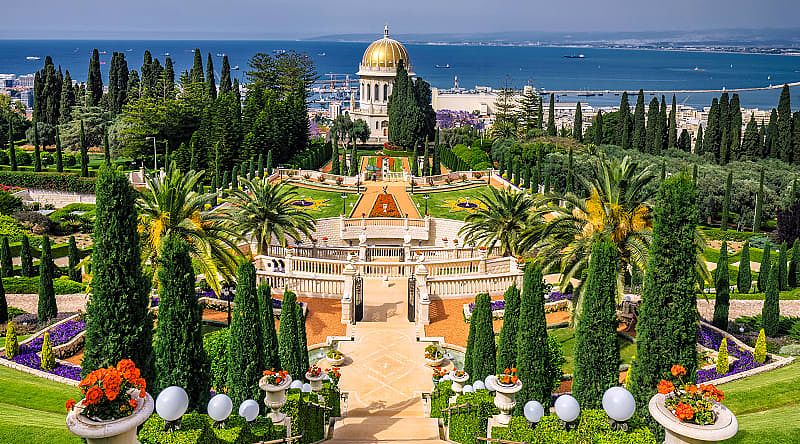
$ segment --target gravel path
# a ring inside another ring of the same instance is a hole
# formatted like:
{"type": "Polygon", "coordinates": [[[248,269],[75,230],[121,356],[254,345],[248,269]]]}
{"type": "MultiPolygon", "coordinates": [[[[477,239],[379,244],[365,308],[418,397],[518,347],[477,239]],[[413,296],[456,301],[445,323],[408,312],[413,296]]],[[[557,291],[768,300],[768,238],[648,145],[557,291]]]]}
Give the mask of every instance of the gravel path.
{"type": "MultiPolygon", "coordinates": [[[[78,294],[56,295],[56,303],[59,312],[68,312],[85,311],[87,296],[82,293],[78,294]]],[[[8,306],[18,308],[30,313],[36,313],[38,309],[38,294],[7,294],[6,298],[8,306]]]]}
{"type": "MultiPolygon", "coordinates": [[[[739,317],[744,316],[751,316],[761,314],[763,305],[763,301],[759,300],[730,300],[729,320],[734,320],[739,317]]],[[[785,300],[780,302],[781,316],[800,316],[800,300],[785,300]]],[[[702,299],[698,299],[697,304],[701,316],[707,319],[713,319],[714,300],[706,301],[702,299]]]]}

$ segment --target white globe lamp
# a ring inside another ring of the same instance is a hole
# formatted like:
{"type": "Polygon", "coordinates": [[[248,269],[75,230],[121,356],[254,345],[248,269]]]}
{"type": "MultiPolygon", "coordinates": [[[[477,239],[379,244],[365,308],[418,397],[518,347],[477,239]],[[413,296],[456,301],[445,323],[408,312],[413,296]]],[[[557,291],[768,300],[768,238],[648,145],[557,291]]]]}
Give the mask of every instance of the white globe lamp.
{"type": "Polygon", "coordinates": [[[231,414],[233,406],[231,398],[224,394],[216,394],[209,402],[207,408],[208,415],[215,421],[215,425],[222,427],[223,423],[231,414]]]}
{"type": "Polygon", "coordinates": [[[301,387],[301,392],[304,393],[310,393],[312,390],[310,383],[303,383],[301,387]]]}
{"type": "Polygon", "coordinates": [[[184,389],[178,386],[170,386],[160,392],[156,400],[155,407],[157,413],[166,423],[165,428],[170,429],[174,429],[175,425],[173,422],[179,421],[188,408],[189,400],[188,395],[184,389]]]}
{"type": "Polygon", "coordinates": [[[473,386],[469,384],[467,384],[462,388],[463,393],[473,393],[475,390],[473,386]]]}
{"type": "Polygon", "coordinates": [[[486,389],[486,387],[483,381],[479,380],[478,380],[473,383],[473,388],[476,390],[482,390],[486,389]]]}
{"type": "Polygon", "coordinates": [[[622,387],[618,386],[607,389],[602,398],[602,405],[605,412],[614,421],[613,428],[628,428],[623,424],[632,417],[635,411],[636,405],[634,397],[629,391],[622,387]]]}
{"type": "Polygon", "coordinates": [[[570,429],[572,425],[578,417],[580,413],[580,407],[578,402],[572,395],[561,395],[556,400],[554,406],[556,414],[565,424],[566,429],[570,429]]]}
{"type": "Polygon", "coordinates": [[[258,402],[251,399],[243,401],[238,410],[240,416],[244,418],[247,422],[251,422],[255,420],[259,414],[260,408],[258,402]]]}
{"type": "Polygon", "coordinates": [[[300,380],[296,379],[292,381],[290,385],[290,389],[301,389],[303,385],[303,382],[300,380]]]}
{"type": "Polygon", "coordinates": [[[496,375],[489,375],[485,378],[484,383],[486,389],[493,392],[495,389],[496,375]]]}
{"type": "Polygon", "coordinates": [[[523,408],[523,412],[526,419],[530,424],[535,425],[540,421],[544,414],[544,409],[541,403],[535,400],[531,400],[526,403],[523,408]]]}

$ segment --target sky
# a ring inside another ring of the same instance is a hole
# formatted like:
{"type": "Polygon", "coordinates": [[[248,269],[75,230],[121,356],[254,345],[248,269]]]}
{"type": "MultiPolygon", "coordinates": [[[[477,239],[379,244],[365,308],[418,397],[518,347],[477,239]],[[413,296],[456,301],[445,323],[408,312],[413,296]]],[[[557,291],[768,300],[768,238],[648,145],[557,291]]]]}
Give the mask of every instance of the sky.
{"type": "Polygon", "coordinates": [[[89,38],[157,39],[172,38],[214,39],[239,38],[291,39],[333,34],[380,33],[384,23],[389,23],[394,34],[415,33],[486,33],[510,31],[536,32],[627,31],[673,31],[745,28],[756,29],[797,27],[800,14],[800,1],[796,0],[540,0],[351,0],[180,0],[7,0],[0,10],[0,38],[89,38]]]}

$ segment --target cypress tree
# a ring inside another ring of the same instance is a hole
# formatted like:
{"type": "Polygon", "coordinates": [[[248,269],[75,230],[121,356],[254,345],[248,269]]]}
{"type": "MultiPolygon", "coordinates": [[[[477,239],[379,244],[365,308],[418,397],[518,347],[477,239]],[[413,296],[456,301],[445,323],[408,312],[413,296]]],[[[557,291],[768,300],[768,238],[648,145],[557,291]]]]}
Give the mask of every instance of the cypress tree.
{"type": "Polygon", "coordinates": [[[647,148],[646,144],[647,140],[647,135],[645,119],[645,102],[644,93],[642,89],[640,89],[637,97],[637,101],[635,106],[633,120],[634,118],[633,148],[634,148],[641,152],[646,152],[647,148]]]}
{"type": "Polygon", "coordinates": [[[678,136],[677,148],[683,151],[687,152],[691,152],[691,137],[686,129],[682,129],[679,138],[678,136]]]}
{"type": "Polygon", "coordinates": [[[721,221],[721,228],[724,232],[728,229],[729,217],[729,212],[731,200],[732,184],[732,171],[729,171],[726,182],[725,192],[723,201],[723,205],[721,221]]]}
{"type": "Polygon", "coordinates": [[[778,114],[776,109],[772,109],[765,133],[763,157],[779,158],[778,143],[777,139],[778,137],[778,114]]]}
{"type": "Polygon", "coordinates": [[[657,98],[653,97],[648,105],[648,109],[646,127],[646,152],[653,154],[660,154],[660,140],[661,136],[660,125],[660,104],[657,98]]]}
{"type": "Polygon", "coordinates": [[[171,57],[166,57],[165,62],[164,69],[161,77],[162,77],[165,99],[173,97],[174,86],[175,82],[175,76],[173,62],[171,57]]]}
{"type": "Polygon", "coordinates": [[[258,287],[258,299],[262,340],[262,349],[261,356],[263,360],[261,367],[263,369],[280,369],[281,367],[278,349],[278,338],[275,325],[270,285],[263,284],[258,287]]]}
{"type": "Polygon", "coordinates": [[[111,152],[109,140],[108,135],[108,133],[106,129],[103,130],[104,146],[104,162],[107,166],[111,164],[111,152]]]}
{"type": "Polygon", "coordinates": [[[89,164],[88,150],[85,136],[84,123],[85,122],[81,121],[80,126],[80,159],[81,173],[81,177],[88,177],[88,162],[89,164]]]}
{"type": "MultiPolygon", "coordinates": [[[[266,168],[266,175],[268,176],[271,174],[273,165],[272,156],[272,150],[269,150],[267,153],[265,168],[266,168]]],[[[336,174],[336,172],[332,170],[332,174],[336,174]]]]}
{"type": "Polygon", "coordinates": [[[138,229],[138,217],[135,204],[138,193],[131,186],[125,174],[109,166],[101,165],[96,182],[96,194],[95,225],[93,233],[92,272],[92,296],[87,304],[86,315],[87,325],[82,372],[84,376],[94,370],[116,364],[120,359],[129,358],[137,365],[146,381],[152,376],[152,340],[153,320],[149,310],[149,279],[142,273],[140,261],[131,259],[141,257],[138,229]]]}
{"type": "Polygon", "coordinates": [[[547,131],[547,136],[556,136],[557,132],[555,124],[555,113],[554,111],[555,97],[554,93],[551,93],[550,96],[548,112],[547,131]]]}
{"type": "Polygon", "coordinates": [[[779,332],[780,306],[779,308],[780,297],[778,280],[779,276],[778,267],[774,266],[770,268],[766,286],[764,303],[762,309],[762,326],[767,336],[772,337],[777,336],[779,332]]]}
{"type": "Polygon", "coordinates": [[[668,139],[667,148],[673,148],[677,147],[678,138],[677,127],[677,120],[676,99],[675,94],[673,94],[669,113],[668,122],[668,139]]]}
{"type": "Polygon", "coordinates": [[[227,55],[223,55],[222,61],[220,82],[219,91],[220,95],[231,92],[232,88],[231,77],[231,69],[227,55]]]}
{"type": "Polygon", "coordinates": [[[714,153],[715,159],[719,160],[721,134],[720,121],[720,106],[718,98],[713,98],[712,101],[708,116],[708,121],[703,144],[704,152],[714,153]]]}
{"type": "Polygon", "coordinates": [[[76,282],[82,282],[82,274],[79,265],[80,260],[79,253],[74,236],[70,236],[68,246],[68,266],[69,268],[68,275],[70,279],[76,282]]]}
{"type": "Polygon", "coordinates": [[[470,322],[471,326],[474,330],[473,342],[468,348],[472,353],[470,378],[473,380],[484,380],[489,374],[495,374],[496,364],[496,352],[493,329],[491,303],[490,297],[488,293],[481,293],[476,296],[475,307],[470,322]]]}
{"type": "Polygon", "coordinates": [[[18,169],[15,144],[13,136],[14,132],[13,127],[13,122],[9,116],[8,131],[8,135],[9,141],[8,139],[9,149],[9,156],[10,166],[12,171],[17,171],[18,169]]]}
{"type": "Polygon", "coordinates": [[[750,252],[749,241],[745,241],[744,245],[741,252],[737,276],[737,289],[739,293],[749,293],[751,288],[752,282],[750,259],[750,252]]]}
{"type": "Polygon", "coordinates": [[[189,76],[191,83],[205,83],[203,72],[202,57],[199,47],[194,50],[194,55],[192,68],[190,69],[189,76]]]}
{"type": "Polygon", "coordinates": [[[729,107],[729,123],[728,146],[728,150],[729,158],[725,160],[741,160],[741,138],[742,116],[739,95],[735,93],[732,97],[729,107]]]}
{"type": "Polygon", "coordinates": [[[30,244],[30,240],[27,235],[23,235],[21,242],[21,249],[20,253],[21,263],[21,272],[22,276],[27,277],[34,277],[34,272],[32,254],[30,244]]]}
{"type": "Polygon", "coordinates": [[[38,307],[38,314],[40,322],[57,317],[57,308],[53,283],[54,263],[53,265],[49,236],[43,236],[42,241],[42,245],[40,257],[39,274],[38,307]]]}
{"type": "Polygon", "coordinates": [[[758,125],[753,117],[751,117],[746,126],[741,146],[739,160],[753,160],[761,157],[761,144],[758,125]]]}
{"type": "Polygon", "coordinates": [[[726,164],[730,156],[729,149],[730,127],[729,101],[727,92],[722,92],[719,103],[719,131],[720,135],[719,140],[719,153],[717,157],[718,163],[722,165],[726,164]]]}
{"type": "Polygon", "coordinates": [[[594,143],[597,145],[601,145],[603,142],[603,129],[602,110],[598,110],[596,117],[595,115],[594,128],[594,143]]]}
{"type": "Polygon", "coordinates": [[[778,278],[778,288],[781,292],[787,289],[787,251],[788,247],[786,242],[783,242],[780,246],[778,258],[777,268],[778,278]]]}
{"type": "Polygon", "coordinates": [[[760,265],[759,272],[757,279],[757,287],[760,292],[765,292],[772,262],[771,257],[771,245],[769,241],[767,241],[763,250],[762,256],[762,260],[760,265]]]}
{"type": "Polygon", "coordinates": [[[583,142],[582,116],[581,103],[577,102],[576,106],[576,110],[574,115],[573,130],[573,138],[579,142],[583,142]]]}
{"type": "Polygon", "coordinates": [[[619,385],[619,348],[617,340],[616,300],[617,288],[616,280],[619,260],[615,245],[607,239],[603,239],[593,245],[583,295],[584,313],[576,327],[575,334],[575,369],[572,389],[582,408],[601,408],[602,395],[607,389],[619,385]]]}
{"type": "Polygon", "coordinates": [[[0,247],[0,271],[3,277],[9,277],[13,276],[13,265],[8,238],[4,236],[2,239],[2,243],[0,247]]]}
{"type": "Polygon", "coordinates": [[[697,366],[696,349],[696,337],[698,325],[698,314],[696,306],[695,271],[696,260],[695,229],[698,218],[697,197],[694,184],[686,174],[676,174],[661,183],[654,211],[652,242],[649,250],[647,271],[645,275],[637,328],[637,357],[633,365],[631,379],[631,390],[635,397],[639,409],[645,409],[649,400],[656,390],[657,383],[669,370],[673,364],[680,364],[686,368],[689,379],[693,380],[697,366]]]}
{"type": "Polygon", "coordinates": [[[231,188],[234,189],[238,189],[238,180],[240,172],[239,171],[239,167],[237,164],[235,167],[234,165],[231,175],[231,188]]]}
{"type": "Polygon", "coordinates": [[[298,331],[298,322],[296,304],[296,295],[290,291],[286,291],[283,297],[278,337],[278,345],[279,357],[282,369],[287,371],[295,379],[302,379],[307,369],[297,352],[300,348],[298,344],[300,339],[297,335],[298,331]]]}
{"type": "Polygon", "coordinates": [[[195,275],[192,265],[187,243],[177,235],[169,235],[163,244],[161,255],[163,266],[158,268],[158,277],[160,284],[157,334],[154,345],[154,365],[156,376],[155,392],[174,385],[182,387],[188,392],[190,408],[202,410],[208,400],[210,379],[208,367],[202,363],[208,362],[203,345],[202,320],[202,308],[198,303],[195,291],[195,275]]]}
{"type": "Polygon", "coordinates": [[[658,152],[660,153],[667,148],[668,138],[668,126],[669,128],[666,101],[664,95],[662,95],[660,104],[659,113],[658,126],[659,136],[657,142],[658,152]]]}
{"type": "Polygon", "coordinates": [[[757,192],[755,206],[754,215],[753,232],[759,232],[761,227],[762,219],[763,206],[764,194],[764,170],[761,170],[760,174],[759,187],[758,194],[757,192]]]}
{"type": "Polygon", "coordinates": [[[71,76],[69,70],[66,70],[63,80],[61,90],[59,110],[59,115],[60,123],[66,123],[72,120],[71,116],[72,114],[72,107],[76,105],[75,92],[72,82],[71,76]]]}
{"type": "Polygon", "coordinates": [[[775,145],[775,150],[779,158],[785,162],[791,162],[793,149],[792,140],[792,116],[790,100],[790,93],[788,85],[784,85],[780,96],[777,111],[777,120],[775,145]]]}
{"type": "Polygon", "coordinates": [[[789,288],[797,288],[800,284],[800,238],[795,240],[793,245],[792,252],[791,261],[788,269],[788,273],[787,280],[789,288]]]}
{"type": "Polygon", "coordinates": [[[694,152],[696,155],[700,155],[704,152],[703,143],[704,142],[703,127],[701,124],[698,128],[698,131],[696,137],[694,148],[694,152]]]}
{"type": "Polygon", "coordinates": [[[0,324],[5,324],[9,321],[8,308],[5,292],[3,285],[2,279],[0,279],[0,324]]]}
{"type": "Polygon", "coordinates": [[[574,160],[572,147],[570,147],[568,154],[568,162],[566,176],[565,193],[572,193],[574,186],[574,160]]]}
{"type": "MultiPolygon", "coordinates": [[[[464,358],[464,368],[463,370],[471,376],[473,373],[473,362],[474,348],[476,333],[476,323],[470,321],[468,331],[467,345],[464,358]]],[[[477,305],[475,309],[477,311],[477,305]]],[[[474,316],[474,310],[473,312],[473,318],[474,316]]]]}
{"type": "Polygon", "coordinates": [[[63,152],[61,143],[59,126],[56,126],[56,169],[58,173],[63,172],[63,152]]]}
{"type": "Polygon", "coordinates": [[[295,304],[297,324],[297,348],[296,353],[298,357],[299,361],[302,365],[302,369],[308,370],[310,367],[307,344],[306,323],[306,319],[299,302],[295,304]]]}
{"type": "MultiPolygon", "coordinates": [[[[544,309],[544,294],[545,290],[541,267],[533,263],[528,263],[525,268],[522,293],[520,303],[519,326],[516,336],[517,344],[516,359],[519,379],[523,381],[523,386],[519,393],[520,399],[538,401],[544,406],[546,412],[550,403],[552,383],[549,376],[551,364],[549,355],[547,330],[544,309]]],[[[521,416],[524,403],[519,402],[514,413],[521,416]]]]}
{"type": "Polygon", "coordinates": [[[87,78],[86,87],[86,93],[88,101],[87,104],[90,106],[98,106],[100,105],[103,93],[103,86],[100,67],[99,52],[96,48],[93,51],[90,61],[87,78]]]}
{"type": "Polygon", "coordinates": [[[629,121],[631,118],[629,101],[627,91],[623,91],[620,102],[617,126],[616,131],[616,138],[615,142],[624,149],[629,149],[631,142],[631,135],[629,129],[629,121]]]}
{"type": "Polygon", "coordinates": [[[330,174],[338,174],[340,168],[339,161],[340,163],[339,155],[339,151],[338,142],[334,134],[333,143],[333,150],[331,160],[331,167],[330,174]]]}
{"type": "Polygon", "coordinates": [[[265,177],[264,172],[264,158],[263,154],[260,153],[258,156],[257,169],[257,177],[265,177]]]}
{"type": "Polygon", "coordinates": [[[38,123],[35,119],[33,122],[34,142],[34,172],[41,172],[42,167],[41,160],[41,148],[39,138],[39,127],[38,123]]]}
{"type": "Polygon", "coordinates": [[[421,176],[428,176],[430,172],[429,161],[429,144],[427,140],[426,139],[423,155],[422,161],[423,169],[421,173],[421,176]]]}
{"type": "Polygon", "coordinates": [[[247,399],[256,399],[260,393],[258,383],[263,371],[260,367],[263,361],[261,354],[261,347],[262,336],[256,287],[255,267],[252,262],[246,261],[239,266],[237,273],[237,284],[235,298],[235,307],[230,328],[230,337],[228,361],[228,377],[227,382],[228,394],[236,406],[247,399]]]}
{"type": "Polygon", "coordinates": [[[715,297],[715,303],[713,317],[713,325],[723,330],[727,330],[728,324],[729,300],[729,274],[728,265],[727,242],[723,241],[720,251],[717,267],[714,273],[716,294],[715,297]]]}
{"type": "Polygon", "coordinates": [[[207,54],[206,69],[206,76],[205,76],[207,95],[212,99],[217,99],[217,89],[215,76],[213,66],[213,62],[212,57],[210,53],[207,54]]]}

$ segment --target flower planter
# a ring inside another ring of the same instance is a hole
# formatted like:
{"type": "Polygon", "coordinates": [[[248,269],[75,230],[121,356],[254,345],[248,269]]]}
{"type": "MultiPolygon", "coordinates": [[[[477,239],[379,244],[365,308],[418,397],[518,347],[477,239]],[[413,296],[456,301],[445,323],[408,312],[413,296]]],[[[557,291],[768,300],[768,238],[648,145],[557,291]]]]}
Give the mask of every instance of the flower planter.
{"type": "Polygon", "coordinates": [[[308,380],[311,386],[312,392],[317,392],[321,391],[322,387],[322,381],[325,379],[326,373],[322,372],[317,376],[314,376],[307,372],[305,375],[306,380],[308,380]]]}
{"type": "Polygon", "coordinates": [[[511,418],[510,413],[516,406],[515,394],[522,388],[522,382],[519,380],[514,384],[502,384],[496,380],[493,384],[493,388],[495,389],[496,393],[494,400],[494,405],[500,410],[500,414],[495,417],[496,421],[500,424],[504,425],[508,425],[511,418]]]}
{"type": "Polygon", "coordinates": [[[455,375],[455,372],[450,372],[450,376],[452,383],[452,390],[458,394],[462,393],[463,389],[463,384],[467,381],[469,377],[469,373],[464,373],[464,375],[460,378],[455,375]]]}
{"type": "Polygon", "coordinates": [[[267,416],[272,420],[273,423],[280,423],[286,418],[286,414],[280,412],[280,410],[286,403],[286,391],[289,387],[292,381],[291,376],[287,376],[285,380],[280,385],[274,385],[266,382],[266,377],[263,377],[259,382],[259,387],[267,392],[264,400],[265,404],[272,412],[267,416]]]}
{"type": "Polygon", "coordinates": [[[72,409],[67,413],[66,424],[71,433],[85,439],[90,444],[138,444],[137,435],[137,427],[145,422],[153,412],[155,403],[150,394],[146,393],[144,398],[138,397],[138,390],[128,390],[128,396],[137,401],[137,406],[129,417],[106,421],[96,421],[85,416],[81,413],[84,400],[82,400],[72,409]]]}
{"type": "Polygon", "coordinates": [[[441,357],[437,359],[433,359],[425,358],[426,364],[427,365],[431,367],[436,367],[441,366],[445,359],[444,355],[443,354],[441,357]]]}
{"type": "Polygon", "coordinates": [[[346,356],[342,355],[338,358],[325,357],[330,365],[335,367],[339,367],[343,365],[345,361],[345,357],[346,356]]]}
{"type": "Polygon", "coordinates": [[[664,405],[665,395],[657,394],[649,400],[648,409],[651,415],[659,424],[665,428],[665,444],[696,444],[720,442],[735,436],[738,430],[738,422],[734,414],[722,404],[716,404],[714,410],[716,417],[714,424],[706,425],[698,425],[681,421],[664,405]]]}

